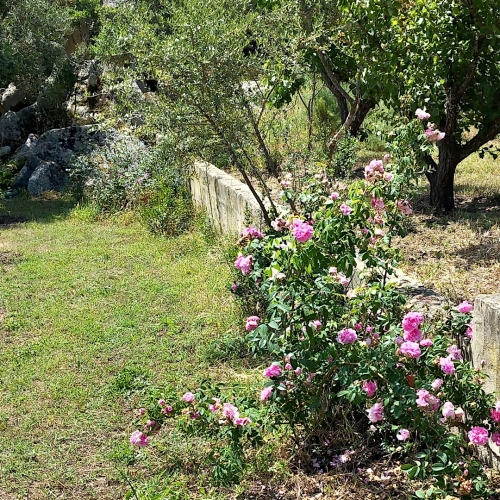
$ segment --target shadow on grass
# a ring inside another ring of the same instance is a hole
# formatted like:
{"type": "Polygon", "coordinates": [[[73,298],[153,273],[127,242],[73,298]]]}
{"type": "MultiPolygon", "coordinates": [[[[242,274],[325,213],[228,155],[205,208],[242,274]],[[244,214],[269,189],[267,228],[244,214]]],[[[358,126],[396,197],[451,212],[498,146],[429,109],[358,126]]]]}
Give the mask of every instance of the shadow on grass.
{"type": "Polygon", "coordinates": [[[5,200],[0,203],[0,229],[6,229],[12,225],[29,221],[48,223],[67,217],[76,204],[76,201],[70,197],[51,194],[46,194],[48,195],[36,198],[30,198],[22,196],[5,200]]]}

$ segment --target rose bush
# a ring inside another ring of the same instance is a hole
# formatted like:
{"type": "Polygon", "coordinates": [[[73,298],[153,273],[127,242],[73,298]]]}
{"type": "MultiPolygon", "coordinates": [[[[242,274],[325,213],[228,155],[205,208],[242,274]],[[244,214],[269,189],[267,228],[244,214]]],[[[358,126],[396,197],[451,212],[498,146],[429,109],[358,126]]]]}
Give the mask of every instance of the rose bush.
{"type": "Polygon", "coordinates": [[[442,495],[445,491],[465,491],[469,495],[484,495],[486,490],[482,466],[470,457],[469,445],[484,446],[490,439],[497,440],[500,432],[500,404],[482,390],[484,375],[467,362],[462,354],[472,335],[471,317],[472,305],[462,302],[446,321],[432,322],[420,312],[404,310],[405,298],[389,279],[398,262],[399,254],[392,246],[392,238],[405,232],[413,181],[419,172],[418,153],[427,152],[430,143],[420,125],[418,140],[413,139],[417,130],[413,122],[396,137],[390,158],[375,159],[365,167],[365,178],[345,187],[319,174],[301,193],[292,192],[289,184],[284,186],[283,199],[287,203],[265,235],[250,227],[242,233],[241,248],[235,264],[238,273],[231,289],[252,314],[245,323],[252,349],[270,358],[271,363],[262,373],[262,384],[255,392],[255,402],[247,402],[244,412],[217,396],[211,403],[208,396],[191,395],[172,402],[173,411],[165,416],[182,415],[185,428],[200,425],[231,437],[231,443],[240,443],[243,438],[256,441],[259,424],[265,419],[268,427],[287,425],[298,449],[311,450],[321,442],[337,442],[338,446],[361,446],[371,443],[415,462],[404,466],[411,477],[434,477],[436,483],[430,494],[442,495]]]}

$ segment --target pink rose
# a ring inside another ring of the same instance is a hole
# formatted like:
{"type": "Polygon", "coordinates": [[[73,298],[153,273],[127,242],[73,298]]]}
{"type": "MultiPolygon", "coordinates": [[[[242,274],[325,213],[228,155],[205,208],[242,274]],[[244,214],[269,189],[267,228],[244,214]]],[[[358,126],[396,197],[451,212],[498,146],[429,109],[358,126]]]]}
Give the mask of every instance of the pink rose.
{"type": "Polygon", "coordinates": [[[270,387],[266,387],[263,389],[262,390],[260,394],[260,400],[263,401],[267,401],[269,398],[273,390],[273,388],[271,385],[270,387]]]}
{"type": "Polygon", "coordinates": [[[404,340],[412,342],[419,342],[422,338],[422,332],[420,329],[416,328],[416,329],[409,331],[404,331],[404,332],[403,336],[404,340]]]}
{"type": "Polygon", "coordinates": [[[292,234],[299,242],[303,243],[308,241],[312,237],[314,232],[313,228],[309,223],[301,221],[300,219],[295,219],[293,223],[292,234]]]}
{"type": "Polygon", "coordinates": [[[423,347],[430,347],[434,344],[433,343],[431,339],[424,339],[420,341],[420,346],[423,347]]]}
{"type": "Polygon", "coordinates": [[[470,313],[473,309],[473,305],[471,304],[467,301],[463,301],[462,303],[458,304],[457,308],[460,313],[470,313]]]}
{"type": "Polygon", "coordinates": [[[352,208],[345,204],[341,204],[339,208],[343,215],[346,216],[350,215],[352,212],[352,208]]]}
{"type": "Polygon", "coordinates": [[[399,211],[404,215],[410,215],[414,212],[412,206],[409,201],[405,200],[397,200],[396,202],[396,206],[399,211]]]}
{"type": "Polygon", "coordinates": [[[419,120],[426,120],[430,118],[430,114],[424,110],[418,108],[415,113],[415,114],[419,120]]]}
{"type": "Polygon", "coordinates": [[[235,419],[234,420],[234,424],[238,426],[246,426],[250,424],[251,422],[250,418],[246,417],[240,417],[235,419]]]}
{"type": "Polygon", "coordinates": [[[450,402],[448,401],[444,403],[441,412],[442,410],[443,419],[440,420],[444,422],[448,419],[455,419],[455,410],[454,405],[450,402]]]}
{"type": "Polygon", "coordinates": [[[453,345],[447,348],[447,352],[450,356],[449,357],[453,360],[460,360],[462,359],[462,355],[461,350],[455,345],[453,345]]]}
{"type": "Polygon", "coordinates": [[[229,420],[233,421],[238,418],[239,418],[239,412],[237,408],[229,403],[224,403],[222,411],[223,415],[229,420]]]}
{"type": "Polygon", "coordinates": [[[483,427],[478,426],[472,427],[468,433],[468,436],[471,443],[475,445],[485,445],[488,440],[488,430],[483,427]]]}
{"type": "Polygon", "coordinates": [[[245,239],[254,239],[254,238],[258,239],[262,239],[264,235],[256,228],[252,227],[247,227],[240,233],[240,237],[244,238],[245,239]]]}
{"type": "Polygon", "coordinates": [[[369,398],[373,397],[375,393],[377,390],[377,383],[374,381],[363,381],[362,386],[362,390],[366,393],[369,398]]]}
{"type": "Polygon", "coordinates": [[[353,343],[357,340],[357,336],[356,331],[350,328],[345,328],[338,333],[337,341],[342,344],[349,344],[353,343]]]}
{"type": "Polygon", "coordinates": [[[195,398],[194,394],[190,392],[186,392],[182,397],[183,401],[189,403],[193,402],[195,398]]]}
{"type": "Polygon", "coordinates": [[[144,447],[148,445],[148,436],[143,433],[139,431],[135,431],[131,434],[130,439],[130,443],[133,445],[140,447],[144,447]]]}
{"type": "Polygon", "coordinates": [[[411,331],[417,329],[424,320],[424,316],[420,313],[416,312],[408,312],[404,317],[402,321],[402,326],[404,331],[411,331]]]}
{"type": "Polygon", "coordinates": [[[244,275],[248,275],[250,271],[252,263],[252,256],[248,256],[246,257],[244,256],[240,253],[237,258],[234,264],[237,269],[241,270],[241,271],[244,275]]]}
{"type": "Polygon", "coordinates": [[[405,356],[415,358],[419,358],[421,355],[421,350],[419,345],[415,342],[405,341],[407,342],[402,343],[400,347],[400,352],[405,356]]]}
{"type": "Polygon", "coordinates": [[[333,200],[337,200],[339,197],[340,196],[338,192],[332,192],[330,196],[331,199],[333,200]]]}
{"type": "Polygon", "coordinates": [[[439,378],[438,378],[434,380],[431,385],[433,390],[437,390],[438,389],[442,386],[443,382],[443,380],[439,378]]]}
{"type": "Polygon", "coordinates": [[[281,376],[282,372],[282,371],[278,364],[274,363],[267,367],[264,371],[264,373],[263,373],[266,378],[270,378],[277,377],[281,376]]]}
{"type": "Polygon", "coordinates": [[[258,326],[260,319],[258,316],[251,316],[247,318],[245,327],[246,331],[251,331],[255,330],[258,326]]]}
{"type": "Polygon", "coordinates": [[[383,420],[383,406],[381,402],[377,403],[367,410],[368,414],[369,421],[372,423],[375,423],[383,420]]]}
{"type": "Polygon", "coordinates": [[[446,357],[446,358],[441,357],[439,360],[439,363],[442,370],[445,374],[450,375],[454,373],[455,371],[455,367],[453,362],[450,357],[446,357]]]}
{"type": "Polygon", "coordinates": [[[492,432],[491,439],[493,443],[494,443],[498,446],[500,446],[500,433],[494,432],[493,434],[492,432]]]}
{"type": "Polygon", "coordinates": [[[410,432],[406,429],[400,429],[397,434],[396,437],[398,440],[402,441],[406,441],[410,436],[410,432]]]}

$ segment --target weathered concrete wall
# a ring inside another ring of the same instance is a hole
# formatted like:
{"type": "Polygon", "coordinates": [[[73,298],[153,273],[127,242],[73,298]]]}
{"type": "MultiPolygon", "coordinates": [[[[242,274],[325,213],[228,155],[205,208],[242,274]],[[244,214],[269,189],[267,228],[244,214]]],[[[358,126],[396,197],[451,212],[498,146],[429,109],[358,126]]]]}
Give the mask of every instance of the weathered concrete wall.
{"type": "Polygon", "coordinates": [[[236,234],[250,224],[261,229],[263,225],[263,219],[260,208],[249,188],[244,184],[230,175],[210,164],[203,162],[196,162],[194,166],[194,172],[191,179],[191,191],[193,200],[195,204],[202,207],[206,210],[216,229],[225,234],[236,234]]]}

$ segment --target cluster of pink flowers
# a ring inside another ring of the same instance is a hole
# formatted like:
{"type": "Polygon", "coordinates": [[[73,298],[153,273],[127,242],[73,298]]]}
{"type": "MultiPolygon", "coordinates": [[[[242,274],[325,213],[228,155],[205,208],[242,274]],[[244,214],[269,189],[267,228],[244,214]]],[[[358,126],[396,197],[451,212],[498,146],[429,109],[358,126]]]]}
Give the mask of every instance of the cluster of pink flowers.
{"type": "Polygon", "coordinates": [[[435,124],[433,123],[427,123],[427,128],[424,133],[426,137],[429,141],[434,142],[440,141],[445,137],[445,133],[440,131],[437,129],[435,124]]]}
{"type": "Polygon", "coordinates": [[[240,233],[240,237],[244,240],[261,239],[265,236],[256,228],[254,227],[247,227],[240,233]]]}
{"type": "Polygon", "coordinates": [[[271,378],[278,377],[282,375],[282,371],[280,367],[277,363],[272,363],[270,366],[265,369],[263,375],[267,378],[271,378]]]}
{"type": "Polygon", "coordinates": [[[493,409],[491,409],[491,418],[494,422],[499,423],[500,423],[500,400],[499,403],[498,401],[493,409]]]}
{"type": "MultiPolygon", "coordinates": [[[[382,179],[388,182],[394,177],[391,173],[385,171],[382,160],[373,159],[364,169],[365,175],[365,179],[369,182],[375,182],[382,179]]],[[[384,160],[388,160],[389,155],[384,156],[384,160]]]]}
{"type": "Polygon", "coordinates": [[[448,401],[443,404],[441,410],[443,417],[441,420],[442,422],[446,422],[448,419],[455,420],[455,410],[454,405],[450,402],[448,401]]]}
{"type": "Polygon", "coordinates": [[[258,327],[260,319],[258,316],[251,316],[247,318],[245,327],[246,331],[252,331],[256,329],[258,327]]]}
{"type": "Polygon", "coordinates": [[[270,386],[263,388],[260,394],[260,400],[263,401],[267,401],[271,395],[273,390],[273,387],[271,386],[270,386]]]}
{"type": "Polygon", "coordinates": [[[162,408],[161,412],[167,415],[169,414],[173,411],[173,407],[171,405],[167,405],[166,401],[164,399],[160,399],[159,401],[158,399],[158,405],[162,408]]]}
{"type": "Polygon", "coordinates": [[[314,231],[312,225],[299,219],[294,219],[292,227],[292,233],[296,240],[303,243],[307,242],[313,235],[314,231]]]}
{"type": "Polygon", "coordinates": [[[231,422],[237,426],[245,426],[250,424],[251,422],[250,418],[246,417],[241,417],[239,411],[237,407],[229,403],[224,403],[222,404],[220,398],[213,398],[214,404],[209,404],[208,407],[209,411],[212,413],[220,412],[225,419],[218,422],[222,424],[227,422],[231,422]]]}
{"type": "Polygon", "coordinates": [[[277,218],[271,222],[271,225],[275,231],[279,232],[283,230],[285,228],[289,226],[289,224],[285,219],[281,218],[277,218]]]}
{"type": "Polygon", "coordinates": [[[420,324],[424,321],[424,317],[421,313],[415,312],[410,312],[406,314],[402,321],[402,325],[404,333],[403,336],[404,340],[412,342],[419,342],[422,338],[422,333],[419,328],[420,324]]]}
{"type": "Polygon", "coordinates": [[[241,270],[241,271],[244,275],[248,275],[250,272],[252,264],[253,257],[251,255],[246,257],[244,256],[240,253],[237,258],[234,264],[237,269],[241,270]]]}
{"type": "Polygon", "coordinates": [[[330,267],[329,270],[329,274],[335,277],[338,282],[345,287],[347,287],[350,283],[350,279],[346,277],[344,273],[340,272],[338,272],[336,267],[330,267]]]}
{"type": "Polygon", "coordinates": [[[189,392],[186,392],[182,397],[183,402],[192,403],[195,401],[195,397],[193,393],[189,392]]]}
{"type": "Polygon", "coordinates": [[[374,396],[377,390],[377,383],[374,381],[363,381],[362,386],[362,390],[368,395],[366,396],[370,398],[374,396]]]}
{"type": "Polygon", "coordinates": [[[342,344],[349,344],[354,343],[357,339],[357,335],[355,330],[350,328],[344,328],[339,332],[337,337],[337,341],[342,344]]]}

